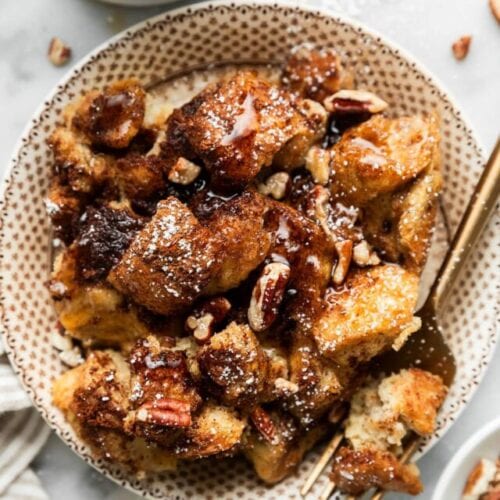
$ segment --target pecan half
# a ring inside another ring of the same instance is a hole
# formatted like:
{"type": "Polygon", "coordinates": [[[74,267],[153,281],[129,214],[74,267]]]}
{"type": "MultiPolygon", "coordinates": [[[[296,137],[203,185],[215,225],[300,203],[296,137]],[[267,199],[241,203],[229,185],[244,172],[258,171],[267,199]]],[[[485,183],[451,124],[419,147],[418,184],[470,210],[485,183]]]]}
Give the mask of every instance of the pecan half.
{"type": "Polygon", "coordinates": [[[180,157],[170,170],[168,174],[168,178],[170,182],[183,185],[188,185],[195,181],[201,172],[201,168],[197,165],[190,161],[182,157],[180,157]]]}
{"type": "Polygon", "coordinates": [[[290,185],[290,177],[288,173],[284,172],[277,172],[267,178],[265,182],[258,185],[258,189],[259,193],[265,196],[272,196],[274,199],[279,200],[283,199],[286,195],[290,185]]]}
{"type": "Polygon", "coordinates": [[[282,301],[287,283],[290,276],[290,267],[283,263],[271,263],[266,265],[263,270],[253,289],[250,304],[248,311],[248,319],[250,327],[256,332],[260,332],[269,328],[276,318],[279,306],[282,301]]]}
{"type": "Polygon", "coordinates": [[[366,112],[374,114],[384,111],[388,107],[388,103],[371,92],[360,90],[349,90],[341,90],[325,99],[324,104],[325,108],[332,113],[341,114],[356,114],[366,112]]]}
{"type": "Polygon", "coordinates": [[[50,42],[48,50],[48,57],[52,64],[56,66],[61,66],[67,63],[71,56],[71,48],[67,45],[58,37],[53,37],[50,42]]]}
{"type": "Polygon", "coordinates": [[[335,247],[338,255],[338,261],[334,269],[332,277],[333,282],[335,285],[339,285],[343,283],[348,273],[352,257],[353,242],[350,240],[346,240],[335,243],[335,247]]]}
{"type": "Polygon", "coordinates": [[[140,406],[136,413],[136,420],[141,422],[170,427],[187,427],[192,424],[190,404],[180,400],[172,398],[164,398],[151,402],[147,402],[140,406]]]}
{"type": "Polygon", "coordinates": [[[276,436],[276,430],[273,422],[268,413],[261,407],[257,407],[252,410],[250,416],[251,420],[255,427],[266,440],[272,444],[274,444],[276,436]]]}
{"type": "Polygon", "coordinates": [[[322,186],[318,185],[310,190],[306,204],[306,212],[307,216],[316,222],[331,239],[333,236],[328,225],[329,207],[330,193],[328,189],[322,186]]]}
{"type": "Polygon", "coordinates": [[[469,51],[470,45],[472,40],[472,36],[466,35],[461,37],[456,41],[452,44],[452,49],[455,59],[460,60],[458,61],[465,59],[469,51]]]}

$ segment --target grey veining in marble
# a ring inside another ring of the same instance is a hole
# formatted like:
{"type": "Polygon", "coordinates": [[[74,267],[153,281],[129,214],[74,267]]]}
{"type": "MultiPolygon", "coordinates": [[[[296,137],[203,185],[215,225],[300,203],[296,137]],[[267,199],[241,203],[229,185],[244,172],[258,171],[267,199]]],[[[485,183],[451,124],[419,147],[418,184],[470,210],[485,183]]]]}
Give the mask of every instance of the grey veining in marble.
{"type": "MultiPolygon", "coordinates": [[[[480,141],[487,150],[491,149],[500,131],[500,28],[489,12],[486,0],[314,0],[306,3],[327,6],[348,14],[389,37],[422,61],[449,89],[477,132],[480,141]],[[469,55],[465,61],[457,63],[451,55],[451,43],[462,34],[473,34],[473,41],[469,55]]],[[[0,0],[0,135],[1,139],[0,170],[4,171],[18,137],[34,110],[68,68],[54,68],[46,59],[46,50],[51,36],[58,35],[72,45],[75,61],[123,28],[163,11],[167,7],[125,8],[106,5],[90,0],[0,0]]],[[[52,499],[77,500],[129,499],[137,498],[96,473],[53,435],[33,465],[52,499]]],[[[426,491],[420,498],[428,499],[441,472],[458,447],[477,429],[500,414],[500,392],[497,387],[500,376],[500,358],[498,351],[486,376],[472,402],[445,437],[419,462],[426,491]]],[[[174,2],[173,7],[184,2],[174,2]]]]}

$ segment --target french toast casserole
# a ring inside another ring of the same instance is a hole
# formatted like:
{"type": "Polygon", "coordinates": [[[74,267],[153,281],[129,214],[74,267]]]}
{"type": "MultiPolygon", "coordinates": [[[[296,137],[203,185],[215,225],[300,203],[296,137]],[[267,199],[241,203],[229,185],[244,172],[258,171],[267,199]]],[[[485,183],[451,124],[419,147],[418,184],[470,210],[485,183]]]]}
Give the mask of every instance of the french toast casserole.
{"type": "Polygon", "coordinates": [[[433,433],[446,389],[440,377],[417,368],[385,373],[371,371],[373,359],[388,350],[398,350],[421,325],[414,315],[421,275],[434,225],[441,183],[438,120],[434,114],[392,117],[389,104],[373,93],[356,88],[355,78],[334,50],[299,47],[275,72],[240,66],[221,73],[183,102],[175,103],[132,80],[116,81],[71,103],[49,140],[55,160],[46,204],[54,230],[54,265],[49,287],[59,319],[53,341],[68,369],[53,383],[53,401],[98,457],[121,464],[137,475],[181,467],[184,461],[244,455],[264,482],[272,484],[293,473],[307,451],[330,432],[329,416],[342,405],[351,409],[344,423],[345,439],[333,462],[332,478],[343,491],[356,495],[373,486],[415,494],[423,489],[416,466],[398,463],[404,438],[411,432],[425,436],[433,433]]]}

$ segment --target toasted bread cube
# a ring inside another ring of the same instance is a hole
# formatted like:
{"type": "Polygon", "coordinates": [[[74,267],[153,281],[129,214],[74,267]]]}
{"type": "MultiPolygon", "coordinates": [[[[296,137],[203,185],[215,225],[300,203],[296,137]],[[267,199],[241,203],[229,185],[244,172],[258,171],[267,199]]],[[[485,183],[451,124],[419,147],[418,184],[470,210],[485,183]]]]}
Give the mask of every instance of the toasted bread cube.
{"type": "Polygon", "coordinates": [[[285,65],[282,77],[282,83],[293,91],[298,93],[303,97],[321,102],[327,97],[341,89],[348,89],[353,87],[353,75],[342,66],[340,58],[336,51],[330,48],[319,49],[313,49],[302,46],[292,52],[285,65]]]}
{"type": "Polygon", "coordinates": [[[108,180],[114,164],[114,159],[109,155],[102,153],[97,153],[92,151],[88,142],[81,134],[68,127],[57,127],[47,141],[53,152],[56,168],[67,181],[72,190],[78,193],[92,193],[101,186],[108,180]]]}
{"type": "Polygon", "coordinates": [[[419,283],[418,277],[393,264],[385,264],[373,267],[353,270],[348,277],[342,290],[328,295],[324,308],[313,327],[313,335],[321,353],[341,365],[348,366],[367,361],[391,346],[400,335],[407,336],[420,326],[414,319],[413,313],[417,302],[419,283]]]}
{"type": "Polygon", "coordinates": [[[244,193],[224,203],[207,218],[201,220],[213,233],[219,235],[224,242],[220,256],[221,266],[206,288],[205,294],[215,294],[224,292],[237,286],[248,277],[248,275],[262,263],[267,254],[271,244],[271,239],[265,223],[265,216],[269,208],[264,197],[254,191],[245,191],[244,193]]]}
{"type": "Polygon", "coordinates": [[[96,91],[89,92],[81,101],[75,111],[73,125],[79,130],[95,145],[119,149],[126,148],[139,131],[143,122],[145,111],[145,92],[138,82],[134,80],[122,80],[114,83],[105,88],[102,92],[96,91]]]}
{"type": "Polygon", "coordinates": [[[379,195],[397,190],[437,161],[439,157],[439,130],[435,115],[404,117],[392,119],[377,115],[365,122],[346,131],[333,149],[333,173],[330,188],[333,196],[339,200],[360,207],[379,195]]]}
{"type": "Polygon", "coordinates": [[[401,371],[397,374],[384,378],[377,389],[382,403],[391,408],[410,429],[422,436],[429,435],[434,431],[435,427],[437,411],[441,406],[447,392],[446,387],[440,377],[423,370],[413,368],[401,371]]]}
{"type": "Polygon", "coordinates": [[[417,467],[413,464],[403,464],[391,453],[369,448],[357,451],[344,446],[337,452],[334,460],[331,478],[342,492],[356,496],[375,486],[384,490],[401,492],[416,495],[422,492],[423,488],[417,467]]]}
{"type": "Polygon", "coordinates": [[[378,196],[367,204],[363,214],[362,223],[363,231],[368,241],[375,246],[378,250],[387,260],[399,263],[407,269],[420,274],[425,264],[433,230],[438,206],[438,197],[442,187],[442,177],[440,172],[439,157],[436,162],[419,175],[416,179],[399,191],[378,196]]]}
{"type": "Polygon", "coordinates": [[[277,87],[249,72],[241,72],[227,80],[209,85],[191,101],[173,112],[167,122],[166,140],[163,144],[163,156],[173,165],[179,156],[195,161],[200,160],[209,172],[212,184],[219,188],[227,188],[244,187],[253,180],[262,167],[271,165],[275,154],[292,139],[301,134],[309,135],[311,131],[311,122],[298,107],[297,99],[285,90],[277,87]]]}
{"type": "Polygon", "coordinates": [[[243,451],[248,460],[252,463],[258,476],[268,484],[275,484],[294,472],[302,460],[306,452],[314,446],[325,434],[327,430],[325,425],[318,425],[307,431],[300,429],[292,417],[284,413],[273,412],[270,416],[273,430],[273,436],[272,440],[265,439],[257,430],[252,430],[247,436],[243,451]]]}
{"type": "Polygon", "coordinates": [[[230,408],[213,403],[209,401],[202,408],[198,416],[195,418],[192,426],[188,428],[185,434],[175,445],[173,449],[176,457],[183,459],[197,459],[213,455],[228,454],[235,450],[240,443],[246,424],[245,419],[239,417],[236,411],[230,408]]]}
{"type": "Polygon", "coordinates": [[[209,389],[225,403],[233,406],[250,405],[255,404],[265,387],[267,367],[267,358],[254,334],[248,325],[241,325],[233,322],[222,331],[211,337],[209,341],[200,351],[198,357],[201,371],[208,377],[209,389]]]}
{"type": "Polygon", "coordinates": [[[157,211],[149,223],[138,233],[118,264],[111,271],[108,279],[119,291],[132,297],[138,303],[158,314],[171,315],[188,307],[200,294],[215,274],[219,266],[217,255],[220,247],[219,241],[210,230],[202,226],[187,207],[174,197],[170,197],[158,204],[157,211]]]}
{"type": "Polygon", "coordinates": [[[335,402],[340,400],[343,392],[347,387],[350,377],[348,371],[337,366],[332,362],[320,355],[313,340],[307,336],[295,333],[293,337],[290,353],[289,362],[290,378],[291,382],[297,385],[298,389],[288,400],[289,411],[300,420],[303,425],[309,425],[323,415],[335,402]]]}
{"type": "Polygon", "coordinates": [[[129,405],[128,397],[130,390],[130,371],[128,365],[119,353],[110,350],[108,351],[93,351],[83,364],[65,373],[53,383],[53,403],[66,413],[70,413],[85,424],[113,429],[121,429],[123,421],[127,413],[129,405]]]}

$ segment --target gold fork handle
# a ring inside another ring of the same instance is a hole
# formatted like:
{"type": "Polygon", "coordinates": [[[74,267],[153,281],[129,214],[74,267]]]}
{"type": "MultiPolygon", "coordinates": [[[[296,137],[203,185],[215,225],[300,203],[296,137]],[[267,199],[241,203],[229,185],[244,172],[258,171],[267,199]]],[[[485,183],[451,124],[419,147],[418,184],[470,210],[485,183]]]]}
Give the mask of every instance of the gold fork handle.
{"type": "Polygon", "coordinates": [[[500,138],[486,165],[457,230],[446,258],[442,265],[432,288],[429,299],[433,301],[434,309],[439,312],[444,305],[459,275],[462,265],[466,260],[482,232],[489,218],[495,207],[500,188],[500,138]]]}

